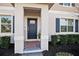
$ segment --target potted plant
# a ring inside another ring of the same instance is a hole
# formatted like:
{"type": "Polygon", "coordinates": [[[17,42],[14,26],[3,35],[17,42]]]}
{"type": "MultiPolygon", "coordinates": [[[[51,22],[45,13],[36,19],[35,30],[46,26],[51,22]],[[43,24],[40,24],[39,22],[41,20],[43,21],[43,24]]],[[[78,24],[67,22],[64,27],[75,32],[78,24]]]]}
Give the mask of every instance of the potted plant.
{"type": "Polygon", "coordinates": [[[40,40],[41,36],[41,33],[38,33],[38,37],[40,40]]]}

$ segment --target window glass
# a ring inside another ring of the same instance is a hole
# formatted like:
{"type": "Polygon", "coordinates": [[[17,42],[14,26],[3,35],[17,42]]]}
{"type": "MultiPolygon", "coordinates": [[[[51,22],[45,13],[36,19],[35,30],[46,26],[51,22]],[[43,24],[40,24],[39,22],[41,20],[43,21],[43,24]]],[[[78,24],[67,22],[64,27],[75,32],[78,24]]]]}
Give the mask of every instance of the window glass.
{"type": "Polygon", "coordinates": [[[65,6],[70,6],[70,3],[64,3],[65,6]]]}
{"type": "Polygon", "coordinates": [[[68,26],[73,26],[73,19],[68,19],[68,26]]]}
{"type": "Polygon", "coordinates": [[[1,31],[2,33],[5,32],[3,33],[7,32],[11,32],[11,25],[1,25],[1,31]]]}
{"type": "Polygon", "coordinates": [[[11,32],[11,16],[1,16],[1,32],[3,33],[7,32],[11,32]]]}
{"type": "Polygon", "coordinates": [[[75,3],[72,3],[72,6],[75,7],[75,3]]]}
{"type": "Polygon", "coordinates": [[[58,3],[61,5],[63,5],[63,3],[58,3]]]}
{"type": "Polygon", "coordinates": [[[68,32],[73,32],[73,26],[68,26],[68,32]]]}
{"type": "Polygon", "coordinates": [[[69,6],[72,7],[70,6],[75,7],[75,3],[58,3],[61,5],[65,6],[69,6]]]}
{"type": "Polygon", "coordinates": [[[1,16],[1,23],[5,23],[10,24],[11,22],[11,16],[1,16]]]}
{"type": "Polygon", "coordinates": [[[61,19],[60,22],[61,28],[61,32],[66,32],[67,30],[67,19],[61,19]]]}
{"type": "Polygon", "coordinates": [[[61,32],[66,32],[67,30],[67,26],[61,26],[61,32]]]}
{"type": "Polygon", "coordinates": [[[68,32],[73,32],[73,19],[68,19],[68,32]]]}

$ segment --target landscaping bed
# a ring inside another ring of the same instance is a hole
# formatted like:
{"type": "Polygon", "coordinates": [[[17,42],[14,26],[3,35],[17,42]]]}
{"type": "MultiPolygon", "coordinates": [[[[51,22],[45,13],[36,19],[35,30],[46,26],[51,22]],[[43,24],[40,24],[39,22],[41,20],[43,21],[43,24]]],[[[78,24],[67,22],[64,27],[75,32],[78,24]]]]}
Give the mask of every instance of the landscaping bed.
{"type": "Polygon", "coordinates": [[[14,44],[10,44],[10,42],[11,36],[3,36],[1,37],[0,38],[0,56],[17,56],[22,54],[14,54],[14,44]]]}
{"type": "Polygon", "coordinates": [[[49,45],[49,50],[47,51],[43,51],[43,55],[46,56],[71,56],[71,55],[75,56],[79,56],[79,44],[75,44],[63,45],[58,45],[54,47],[50,44],[49,45]],[[72,54],[70,55],[65,54],[63,55],[55,55],[58,53],[61,52],[72,54]]]}
{"type": "Polygon", "coordinates": [[[12,44],[10,44],[9,48],[0,48],[0,56],[20,56],[22,54],[14,54],[14,45],[12,44]]]}
{"type": "Polygon", "coordinates": [[[46,56],[79,56],[79,35],[75,34],[69,34],[67,35],[52,35],[51,38],[51,42],[49,43],[49,47],[48,51],[43,51],[43,55],[46,56]]]}

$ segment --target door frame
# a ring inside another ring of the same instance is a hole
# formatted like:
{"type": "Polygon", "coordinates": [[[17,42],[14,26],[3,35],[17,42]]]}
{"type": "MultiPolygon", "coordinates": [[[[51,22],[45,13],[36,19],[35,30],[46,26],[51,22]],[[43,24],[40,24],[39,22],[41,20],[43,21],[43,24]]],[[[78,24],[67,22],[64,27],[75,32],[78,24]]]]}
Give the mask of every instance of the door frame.
{"type": "Polygon", "coordinates": [[[37,35],[37,39],[29,39],[27,37],[28,36],[28,33],[27,33],[27,26],[26,25],[27,25],[27,20],[28,20],[28,18],[36,18],[37,19],[37,34],[38,34],[39,30],[41,30],[41,27],[40,27],[41,25],[40,25],[41,20],[39,16],[26,16],[24,17],[24,28],[25,28],[24,31],[25,33],[24,33],[25,41],[40,41],[40,39],[39,40],[37,35]],[[40,21],[40,22],[39,21],[40,21]],[[40,28],[40,29],[39,29],[40,28]]]}

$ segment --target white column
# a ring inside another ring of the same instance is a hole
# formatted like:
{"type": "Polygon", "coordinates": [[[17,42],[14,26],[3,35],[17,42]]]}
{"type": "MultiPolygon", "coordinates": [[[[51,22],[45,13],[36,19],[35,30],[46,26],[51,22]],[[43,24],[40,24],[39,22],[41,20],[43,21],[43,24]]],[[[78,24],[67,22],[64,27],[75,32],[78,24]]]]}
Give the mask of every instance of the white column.
{"type": "Polygon", "coordinates": [[[15,33],[14,37],[15,43],[15,53],[23,53],[24,45],[24,12],[23,7],[16,5],[15,6],[15,33]]]}
{"type": "Polygon", "coordinates": [[[48,13],[48,9],[46,8],[42,8],[41,11],[41,49],[44,50],[48,50],[48,15],[49,17],[48,13]]]}

